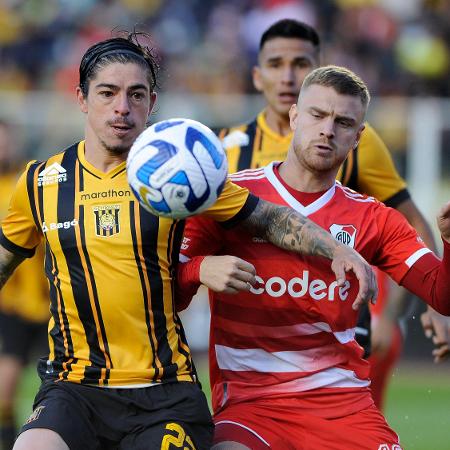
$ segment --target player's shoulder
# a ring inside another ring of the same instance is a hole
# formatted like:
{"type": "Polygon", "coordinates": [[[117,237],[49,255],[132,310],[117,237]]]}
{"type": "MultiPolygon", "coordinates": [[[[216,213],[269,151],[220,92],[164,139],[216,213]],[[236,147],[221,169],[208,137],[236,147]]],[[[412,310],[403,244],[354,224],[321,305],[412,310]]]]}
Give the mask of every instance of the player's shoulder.
{"type": "Polygon", "coordinates": [[[265,170],[263,166],[262,168],[247,169],[236,172],[228,175],[229,179],[234,183],[239,185],[246,186],[254,184],[262,180],[266,179],[265,170]]]}
{"type": "Polygon", "coordinates": [[[255,118],[251,120],[251,121],[225,128],[214,130],[217,135],[222,141],[225,148],[228,148],[236,146],[243,146],[247,145],[250,139],[250,135],[252,131],[257,125],[257,119],[255,118]]]}
{"type": "Polygon", "coordinates": [[[364,125],[364,130],[362,131],[360,140],[358,148],[359,148],[359,151],[364,151],[373,152],[379,149],[383,151],[386,149],[387,150],[386,146],[382,139],[376,130],[366,121],[364,125]]]}
{"type": "Polygon", "coordinates": [[[341,198],[346,200],[349,203],[358,203],[376,206],[383,205],[377,199],[371,196],[361,193],[341,184],[338,180],[336,183],[336,192],[341,198]]]}
{"type": "Polygon", "coordinates": [[[39,186],[43,186],[50,183],[42,182],[49,179],[64,177],[67,171],[67,168],[63,167],[63,161],[73,160],[74,162],[77,158],[77,151],[79,143],[76,143],[52,155],[45,159],[39,160],[32,160],[27,163],[24,173],[28,179],[31,175],[32,179],[37,171],[37,181],[39,186]]]}

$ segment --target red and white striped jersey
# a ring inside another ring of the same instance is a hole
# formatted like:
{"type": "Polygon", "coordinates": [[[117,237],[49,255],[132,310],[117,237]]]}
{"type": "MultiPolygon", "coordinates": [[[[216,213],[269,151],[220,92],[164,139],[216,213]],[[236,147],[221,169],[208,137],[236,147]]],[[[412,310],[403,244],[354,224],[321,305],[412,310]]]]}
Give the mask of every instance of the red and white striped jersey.
{"type": "MultiPolygon", "coordinates": [[[[358,283],[353,274],[349,273],[345,285],[338,287],[328,258],[295,254],[276,247],[258,236],[246,235],[236,230],[226,230],[215,222],[202,217],[196,217],[187,221],[182,253],[186,257],[210,254],[235,255],[253,264],[257,272],[257,283],[250,291],[232,295],[211,293],[210,371],[213,397],[213,407],[216,412],[226,403],[264,396],[302,395],[313,390],[326,390],[327,395],[353,393],[353,408],[360,409],[357,404],[371,402],[368,392],[369,364],[362,358],[363,350],[354,339],[357,314],[351,307],[358,293],[358,283]]],[[[423,255],[430,252],[401,214],[370,197],[365,196],[343,186],[338,182],[307,206],[302,205],[291,190],[280,181],[273,163],[263,168],[245,170],[230,176],[233,182],[246,187],[254,194],[271,202],[292,207],[328,231],[338,240],[354,248],[369,262],[387,272],[396,282],[400,282],[413,264],[423,255]]]]}

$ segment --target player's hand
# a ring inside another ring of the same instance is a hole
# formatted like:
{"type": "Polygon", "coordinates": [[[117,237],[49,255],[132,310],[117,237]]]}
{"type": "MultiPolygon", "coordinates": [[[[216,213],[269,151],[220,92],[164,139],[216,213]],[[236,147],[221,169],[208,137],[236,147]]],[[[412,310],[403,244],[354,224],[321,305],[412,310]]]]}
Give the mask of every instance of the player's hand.
{"type": "Polygon", "coordinates": [[[437,222],[442,238],[446,240],[449,244],[450,242],[450,202],[447,203],[447,204],[443,206],[439,213],[437,218],[437,222]]]}
{"type": "Polygon", "coordinates": [[[375,305],[378,294],[378,289],[376,277],[372,268],[362,256],[354,250],[344,245],[340,245],[336,247],[331,267],[336,276],[337,284],[340,287],[344,285],[346,278],[346,272],[353,271],[359,282],[359,292],[352,306],[353,310],[358,310],[362,304],[370,301],[375,305]]]}
{"type": "Polygon", "coordinates": [[[237,257],[225,255],[226,256],[209,256],[205,257],[200,266],[200,282],[212,290],[219,293],[235,294],[241,291],[248,291],[256,282],[256,271],[254,266],[250,263],[237,257]]]}
{"type": "Polygon", "coordinates": [[[432,339],[435,346],[432,352],[432,356],[434,357],[434,362],[437,363],[444,361],[450,354],[450,335],[449,331],[450,325],[450,318],[440,314],[430,307],[428,307],[426,312],[421,315],[421,322],[426,337],[432,339]]]}

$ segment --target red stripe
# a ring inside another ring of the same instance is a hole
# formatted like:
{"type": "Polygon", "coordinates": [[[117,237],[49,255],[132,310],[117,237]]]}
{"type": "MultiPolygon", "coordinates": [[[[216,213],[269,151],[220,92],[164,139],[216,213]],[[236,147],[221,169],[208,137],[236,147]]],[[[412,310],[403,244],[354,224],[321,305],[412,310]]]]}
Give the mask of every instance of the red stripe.
{"type": "Polygon", "coordinates": [[[334,344],[339,345],[336,340],[333,334],[325,332],[319,333],[312,335],[294,336],[282,338],[256,337],[251,337],[234,334],[232,330],[227,330],[215,328],[213,332],[214,342],[219,345],[222,345],[238,349],[256,348],[265,350],[268,352],[297,351],[305,350],[313,348],[318,348],[327,345],[334,344]]]}

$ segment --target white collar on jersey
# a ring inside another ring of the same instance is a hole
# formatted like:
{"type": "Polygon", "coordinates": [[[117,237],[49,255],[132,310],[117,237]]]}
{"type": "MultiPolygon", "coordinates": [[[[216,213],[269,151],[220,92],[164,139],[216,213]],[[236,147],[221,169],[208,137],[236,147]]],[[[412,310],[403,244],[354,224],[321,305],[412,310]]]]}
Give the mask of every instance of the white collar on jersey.
{"type": "Polygon", "coordinates": [[[321,196],[316,200],[307,206],[302,205],[299,201],[294,198],[278,179],[274,172],[274,165],[280,164],[278,162],[272,162],[264,167],[264,172],[268,180],[288,205],[305,216],[315,213],[330,201],[334,195],[336,187],[336,183],[321,196]]]}

